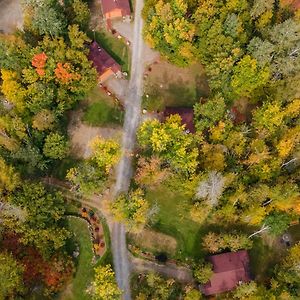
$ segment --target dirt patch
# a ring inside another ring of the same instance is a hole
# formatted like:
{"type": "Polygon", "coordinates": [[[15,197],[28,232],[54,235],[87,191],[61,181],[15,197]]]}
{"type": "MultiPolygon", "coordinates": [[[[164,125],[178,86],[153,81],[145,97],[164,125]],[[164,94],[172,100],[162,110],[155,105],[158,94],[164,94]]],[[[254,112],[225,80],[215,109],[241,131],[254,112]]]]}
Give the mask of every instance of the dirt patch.
{"type": "Polygon", "coordinates": [[[122,128],[120,127],[113,128],[109,127],[94,127],[83,124],[81,120],[83,114],[82,110],[78,110],[71,113],[71,119],[68,128],[68,133],[70,138],[71,144],[71,154],[76,158],[88,158],[91,154],[90,142],[96,137],[100,136],[106,139],[114,139],[120,141],[122,133],[122,128]]]}
{"type": "Polygon", "coordinates": [[[176,239],[168,235],[151,230],[147,229],[144,229],[143,231],[137,234],[129,233],[129,237],[132,242],[132,243],[141,248],[144,249],[155,252],[165,252],[171,255],[174,255],[176,251],[177,246],[177,242],[176,239]]]}
{"type": "Polygon", "coordinates": [[[10,33],[14,32],[17,28],[22,28],[23,23],[23,19],[21,7],[20,2],[19,0],[0,0],[0,32],[6,33],[10,33]]]}
{"type": "Polygon", "coordinates": [[[187,68],[180,68],[165,61],[161,61],[154,64],[147,69],[145,73],[144,106],[146,105],[148,109],[152,110],[157,109],[162,109],[166,106],[185,106],[190,107],[202,97],[206,97],[209,92],[209,86],[204,71],[203,66],[199,64],[195,64],[187,68]],[[150,104],[154,104],[153,109],[150,104]]]}

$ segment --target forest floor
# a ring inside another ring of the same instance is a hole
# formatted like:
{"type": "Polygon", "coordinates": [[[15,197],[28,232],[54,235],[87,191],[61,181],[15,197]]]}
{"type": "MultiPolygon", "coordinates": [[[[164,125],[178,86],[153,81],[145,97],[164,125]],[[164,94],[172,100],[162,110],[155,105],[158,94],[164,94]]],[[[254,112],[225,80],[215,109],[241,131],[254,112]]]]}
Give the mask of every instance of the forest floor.
{"type": "Polygon", "coordinates": [[[199,64],[195,64],[187,68],[181,68],[173,65],[163,60],[153,64],[145,71],[145,81],[143,103],[143,107],[150,111],[162,110],[167,106],[180,106],[191,107],[202,97],[207,97],[209,93],[209,89],[203,66],[199,64]]]}

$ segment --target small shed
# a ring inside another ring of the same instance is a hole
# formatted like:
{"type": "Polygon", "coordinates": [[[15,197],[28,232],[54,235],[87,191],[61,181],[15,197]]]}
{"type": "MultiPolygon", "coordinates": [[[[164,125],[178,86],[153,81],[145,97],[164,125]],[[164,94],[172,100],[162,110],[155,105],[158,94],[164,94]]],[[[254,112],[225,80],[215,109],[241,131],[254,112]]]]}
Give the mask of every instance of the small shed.
{"type": "Polygon", "coordinates": [[[182,107],[166,107],[163,113],[163,121],[165,121],[168,116],[177,114],[181,117],[182,123],[182,125],[185,125],[187,130],[192,133],[195,133],[196,131],[194,124],[194,112],[192,108],[182,107]]]}
{"type": "Polygon", "coordinates": [[[102,8],[103,13],[106,20],[108,20],[116,18],[123,18],[130,17],[131,13],[130,7],[129,0],[101,0],[102,8]]]}
{"type": "Polygon", "coordinates": [[[204,294],[208,296],[209,295],[217,294],[231,290],[238,286],[239,284],[249,282],[251,279],[249,267],[249,261],[250,263],[248,252],[245,250],[239,250],[241,251],[225,253],[211,256],[208,258],[209,262],[213,265],[213,274],[209,282],[202,286],[201,289],[204,294]]]}
{"type": "Polygon", "coordinates": [[[92,61],[93,65],[97,71],[98,75],[98,79],[101,83],[103,82],[113,75],[117,77],[121,76],[121,66],[95,41],[94,41],[90,44],[89,48],[90,50],[88,58],[92,61]]]}

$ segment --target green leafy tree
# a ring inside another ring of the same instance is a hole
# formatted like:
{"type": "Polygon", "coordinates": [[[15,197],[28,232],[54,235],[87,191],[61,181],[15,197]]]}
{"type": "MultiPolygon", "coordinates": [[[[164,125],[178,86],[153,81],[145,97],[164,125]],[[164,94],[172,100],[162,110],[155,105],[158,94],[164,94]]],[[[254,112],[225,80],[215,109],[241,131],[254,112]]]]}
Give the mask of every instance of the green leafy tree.
{"type": "Polygon", "coordinates": [[[185,294],[183,300],[199,300],[203,299],[201,292],[199,290],[191,288],[190,288],[188,289],[187,289],[185,294]]]}
{"type": "Polygon", "coordinates": [[[213,274],[212,266],[210,263],[204,262],[202,263],[197,265],[195,269],[194,270],[194,276],[197,281],[202,284],[204,284],[208,282],[211,278],[213,274]]]}
{"type": "Polygon", "coordinates": [[[269,232],[274,235],[277,236],[283,233],[289,226],[291,222],[292,218],[288,214],[280,212],[273,212],[267,216],[264,221],[265,225],[269,227],[268,232],[269,232]]]}
{"type": "Polygon", "coordinates": [[[98,300],[114,300],[121,299],[122,292],[121,292],[116,283],[114,273],[110,265],[105,265],[107,266],[99,266],[95,268],[95,276],[94,280],[92,284],[93,288],[93,296],[92,294],[93,299],[98,300]]]}
{"type": "Polygon", "coordinates": [[[150,206],[148,202],[144,197],[144,193],[141,189],[137,189],[137,190],[130,192],[129,195],[122,195],[117,198],[111,205],[111,210],[116,219],[125,223],[128,229],[132,231],[138,231],[142,230],[149,221],[151,219],[153,211],[151,211],[150,206]]]}
{"type": "Polygon", "coordinates": [[[195,123],[197,130],[201,132],[202,131],[206,130],[214,126],[216,123],[224,118],[226,110],[226,106],[224,98],[219,94],[216,95],[208,99],[206,102],[202,103],[197,103],[194,105],[195,123]]]}
{"type": "Polygon", "coordinates": [[[139,129],[138,134],[138,141],[140,145],[145,151],[150,150],[153,154],[158,156],[170,164],[172,169],[180,173],[190,174],[195,172],[197,166],[198,150],[196,145],[196,141],[192,135],[185,132],[185,126],[181,124],[181,119],[179,115],[172,115],[163,123],[161,123],[157,120],[150,120],[143,123],[139,129]]]}
{"type": "Polygon", "coordinates": [[[59,1],[53,0],[23,0],[23,3],[28,15],[32,18],[32,27],[39,32],[40,35],[47,34],[54,36],[58,36],[63,34],[66,29],[66,25],[65,16],[63,12],[64,8],[60,5],[59,1]]]}
{"type": "Polygon", "coordinates": [[[90,11],[87,3],[81,0],[72,0],[71,3],[70,7],[67,7],[67,14],[69,18],[71,23],[74,23],[79,25],[82,30],[86,30],[88,27],[90,19],[90,11]]]}
{"type": "Polygon", "coordinates": [[[33,183],[35,184],[26,183],[22,185],[22,189],[10,197],[11,203],[26,211],[26,221],[19,224],[20,221],[13,216],[9,219],[7,219],[5,225],[12,229],[17,233],[21,235],[21,242],[25,244],[29,244],[33,245],[46,256],[51,255],[54,251],[62,248],[65,244],[66,240],[69,235],[68,231],[62,226],[65,209],[64,205],[64,201],[60,193],[50,193],[46,191],[42,184],[33,183]]]}
{"type": "Polygon", "coordinates": [[[257,89],[262,87],[266,85],[269,79],[269,71],[267,67],[263,68],[263,69],[258,67],[256,59],[252,59],[249,55],[245,55],[237,65],[233,69],[233,74],[231,84],[234,90],[238,95],[243,96],[251,96],[253,92],[257,89]]]}
{"type": "Polygon", "coordinates": [[[0,255],[0,299],[16,299],[15,296],[19,293],[24,293],[23,275],[24,267],[15,260],[11,254],[5,252],[1,252],[0,255]]]}
{"type": "Polygon", "coordinates": [[[65,137],[61,135],[58,133],[51,133],[46,137],[43,149],[43,151],[44,155],[50,158],[55,159],[62,159],[67,156],[69,148],[68,142],[66,141],[65,137]]]}
{"type": "Polygon", "coordinates": [[[182,0],[172,0],[166,3],[165,1],[160,0],[152,6],[145,6],[143,14],[144,16],[148,15],[144,32],[145,39],[150,45],[152,47],[157,49],[172,62],[178,65],[183,66],[187,65],[194,61],[194,54],[196,49],[192,43],[196,30],[195,26],[186,16],[188,12],[188,5],[182,0]]]}

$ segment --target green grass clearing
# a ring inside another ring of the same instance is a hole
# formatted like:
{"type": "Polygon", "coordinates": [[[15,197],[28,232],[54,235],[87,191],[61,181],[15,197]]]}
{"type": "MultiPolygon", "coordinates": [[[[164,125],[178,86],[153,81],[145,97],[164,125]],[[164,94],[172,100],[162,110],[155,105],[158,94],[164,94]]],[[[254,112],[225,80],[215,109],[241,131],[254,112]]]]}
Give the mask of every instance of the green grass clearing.
{"type": "Polygon", "coordinates": [[[162,60],[160,63],[152,65],[147,72],[148,76],[145,82],[145,91],[143,99],[143,107],[151,111],[162,110],[167,106],[180,106],[191,107],[202,97],[206,97],[209,93],[209,88],[203,67],[198,63],[187,68],[180,68],[162,60]]]}
{"type": "Polygon", "coordinates": [[[89,125],[92,126],[119,125],[122,125],[124,117],[124,112],[120,110],[120,109],[106,93],[97,87],[96,89],[92,91],[87,100],[87,104],[84,109],[83,121],[89,125]]]}
{"type": "Polygon", "coordinates": [[[146,199],[153,204],[157,203],[159,207],[159,211],[157,217],[157,221],[153,227],[157,230],[174,237],[177,241],[177,249],[176,258],[182,259],[186,257],[197,258],[201,257],[200,232],[201,226],[190,219],[187,204],[190,199],[186,196],[172,191],[167,187],[162,185],[153,190],[146,191],[146,199]]]}
{"type": "Polygon", "coordinates": [[[79,257],[77,259],[76,273],[74,277],[72,282],[61,295],[60,300],[90,300],[91,296],[85,292],[86,290],[92,282],[94,274],[94,267],[92,264],[93,252],[92,247],[92,243],[90,237],[90,233],[86,221],[80,218],[68,217],[68,223],[70,231],[74,233],[76,243],[79,245],[80,253],[79,257]]]}

